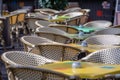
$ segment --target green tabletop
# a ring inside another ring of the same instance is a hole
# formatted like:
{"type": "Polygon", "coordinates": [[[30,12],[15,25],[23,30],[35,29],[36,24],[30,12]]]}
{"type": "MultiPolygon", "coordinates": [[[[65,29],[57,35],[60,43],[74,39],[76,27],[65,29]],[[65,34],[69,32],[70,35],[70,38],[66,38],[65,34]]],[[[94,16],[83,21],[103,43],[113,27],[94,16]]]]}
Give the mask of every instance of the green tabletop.
{"type": "Polygon", "coordinates": [[[86,33],[94,32],[94,31],[103,29],[103,28],[91,27],[84,27],[86,26],[82,27],[76,26],[70,26],[72,27],[82,31],[86,33]]]}
{"type": "Polygon", "coordinates": [[[82,36],[77,35],[79,34],[67,34],[64,36],[67,36],[73,39],[83,40],[92,35],[89,34],[85,34],[82,36]]]}
{"type": "Polygon", "coordinates": [[[61,19],[69,19],[71,17],[69,16],[59,16],[56,18],[61,19]]]}

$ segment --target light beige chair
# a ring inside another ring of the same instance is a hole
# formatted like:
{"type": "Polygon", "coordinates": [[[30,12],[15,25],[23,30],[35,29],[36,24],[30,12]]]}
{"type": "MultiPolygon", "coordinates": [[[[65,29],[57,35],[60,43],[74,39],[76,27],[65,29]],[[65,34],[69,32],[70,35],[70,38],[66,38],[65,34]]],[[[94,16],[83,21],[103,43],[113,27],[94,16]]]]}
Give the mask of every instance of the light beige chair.
{"type": "Polygon", "coordinates": [[[64,74],[54,71],[46,69],[34,67],[26,66],[16,66],[12,65],[6,68],[11,72],[8,73],[12,76],[10,77],[9,75],[10,79],[11,80],[79,80],[77,77],[73,76],[71,76],[64,74]]]}
{"type": "Polygon", "coordinates": [[[35,36],[22,36],[21,39],[20,39],[23,44],[24,48],[24,51],[31,52],[37,54],[39,54],[39,49],[35,47],[36,45],[40,44],[53,43],[55,44],[56,42],[50,40],[46,38],[35,36]]]}
{"type": "Polygon", "coordinates": [[[42,28],[40,27],[36,29],[36,35],[41,36],[39,37],[44,37],[56,42],[63,43],[70,43],[72,38],[71,38],[67,36],[66,37],[67,33],[61,30],[54,28],[49,28],[51,27],[42,28]]]}
{"type": "Polygon", "coordinates": [[[120,47],[116,47],[118,48],[110,48],[97,51],[92,53],[81,59],[81,60],[91,62],[98,63],[111,64],[120,64],[120,53],[119,55],[120,51],[120,47]]]}
{"type": "MultiPolygon", "coordinates": [[[[109,64],[113,64],[117,65],[115,64],[119,65],[120,63],[120,53],[119,55],[120,51],[120,47],[116,47],[118,48],[110,48],[97,51],[92,53],[81,59],[81,61],[90,62],[96,63],[109,64]]],[[[105,75],[106,78],[110,78],[108,79],[107,80],[111,79],[109,80],[119,80],[120,78],[120,73],[116,73],[118,74],[111,74],[105,75]]],[[[107,79],[103,79],[101,80],[105,80],[107,79]]],[[[106,67],[107,69],[107,66],[106,67]]],[[[109,66],[108,67],[109,69],[109,66]]]]}
{"type": "Polygon", "coordinates": [[[91,21],[84,24],[83,26],[90,27],[105,28],[109,28],[108,27],[112,26],[112,22],[105,20],[97,20],[95,21],[91,21]]]}
{"type": "Polygon", "coordinates": [[[43,28],[44,27],[48,27],[49,24],[53,24],[53,23],[46,20],[38,20],[40,21],[36,21],[35,24],[37,26],[43,28]]]}
{"type": "Polygon", "coordinates": [[[55,60],[49,59],[39,55],[27,52],[23,51],[7,51],[9,52],[4,52],[1,57],[6,66],[6,67],[10,65],[17,65],[32,66],[38,66],[43,65],[47,63],[56,62],[55,60]]]}
{"type": "Polygon", "coordinates": [[[49,15],[54,15],[55,13],[59,13],[59,11],[52,9],[47,8],[43,8],[41,9],[36,9],[33,11],[38,12],[42,13],[40,14],[49,15]]]}
{"type": "Polygon", "coordinates": [[[52,44],[48,43],[50,44],[40,44],[35,47],[39,47],[38,48],[40,52],[39,55],[44,56],[44,57],[58,61],[74,60],[78,60],[78,55],[80,54],[81,50],[77,48],[63,44],[52,44]]]}
{"type": "MultiPolygon", "coordinates": [[[[49,59],[42,56],[27,52],[21,51],[7,51],[9,52],[4,52],[2,55],[2,60],[5,64],[6,68],[7,67],[11,65],[20,66],[20,65],[23,66],[21,65],[28,66],[34,66],[35,67],[50,63],[57,62],[55,60],[49,59]]],[[[15,79],[11,79],[10,71],[7,69],[8,76],[9,80],[13,80],[15,79]]],[[[24,74],[22,74],[25,76],[28,76],[24,74]]]]}
{"type": "Polygon", "coordinates": [[[120,36],[114,35],[93,35],[95,36],[91,36],[84,40],[89,44],[93,45],[97,45],[110,46],[120,46],[120,36]]]}
{"type": "Polygon", "coordinates": [[[67,25],[57,24],[51,24],[47,26],[49,27],[56,28],[64,31],[70,34],[77,34],[79,31],[76,29],[67,25]]]}
{"type": "Polygon", "coordinates": [[[105,29],[93,32],[92,34],[95,35],[120,35],[120,28],[108,28],[106,29],[105,29]]]}
{"type": "Polygon", "coordinates": [[[69,13],[64,14],[61,16],[67,16],[71,17],[64,22],[68,25],[76,25],[85,24],[86,23],[88,19],[88,15],[86,15],[81,12],[71,12],[69,13]]]}
{"type": "Polygon", "coordinates": [[[35,22],[42,19],[33,17],[28,17],[26,18],[27,28],[30,34],[34,34],[36,29],[38,26],[35,25],[35,22]]]}

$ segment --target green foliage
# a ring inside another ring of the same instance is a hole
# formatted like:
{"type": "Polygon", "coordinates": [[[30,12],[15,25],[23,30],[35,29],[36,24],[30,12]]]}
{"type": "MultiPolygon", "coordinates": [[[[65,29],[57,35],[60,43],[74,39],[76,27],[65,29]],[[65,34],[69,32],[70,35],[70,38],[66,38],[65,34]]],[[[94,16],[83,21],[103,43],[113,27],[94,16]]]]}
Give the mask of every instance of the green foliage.
{"type": "Polygon", "coordinates": [[[62,10],[68,5],[68,1],[66,0],[39,0],[39,5],[43,8],[49,8],[58,10],[62,10]]]}

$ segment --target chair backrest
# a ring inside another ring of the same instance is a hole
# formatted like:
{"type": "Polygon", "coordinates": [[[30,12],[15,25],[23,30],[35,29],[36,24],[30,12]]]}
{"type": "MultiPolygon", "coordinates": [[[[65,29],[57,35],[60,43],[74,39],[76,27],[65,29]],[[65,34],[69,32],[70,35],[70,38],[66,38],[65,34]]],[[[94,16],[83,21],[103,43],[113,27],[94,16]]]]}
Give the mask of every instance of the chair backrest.
{"type": "Polygon", "coordinates": [[[88,27],[92,27],[105,28],[110,27],[112,24],[112,22],[104,20],[97,20],[95,21],[91,21],[84,24],[84,26],[88,27]]]}
{"type": "Polygon", "coordinates": [[[83,22],[82,20],[83,16],[82,18],[83,14],[82,12],[69,12],[71,13],[67,13],[62,16],[69,16],[70,18],[65,21],[66,24],[71,25],[79,25],[81,21],[82,24],[83,22]]]}
{"type": "Polygon", "coordinates": [[[12,80],[74,80],[72,79],[76,80],[78,79],[74,79],[77,77],[72,78],[74,77],[64,74],[54,71],[53,71],[46,69],[33,67],[25,66],[14,66],[12,65],[6,68],[11,72],[11,77],[14,77],[9,79],[12,80]]]}
{"type": "Polygon", "coordinates": [[[1,55],[3,56],[1,57],[4,62],[5,62],[6,66],[11,65],[20,65],[33,66],[37,66],[42,65],[48,62],[48,63],[53,62],[56,60],[49,59],[42,56],[27,52],[21,51],[7,51],[9,52],[5,52],[1,55]]]}
{"type": "Polygon", "coordinates": [[[39,20],[40,20],[42,19],[31,17],[27,17],[26,20],[27,24],[27,28],[28,28],[30,33],[36,32],[35,31],[38,26],[35,25],[35,22],[39,20]]]}
{"type": "Polygon", "coordinates": [[[40,9],[36,9],[33,11],[38,12],[39,12],[45,15],[54,15],[55,13],[59,13],[59,11],[53,9],[47,8],[44,8],[40,9]]]}
{"type": "Polygon", "coordinates": [[[25,21],[25,17],[26,13],[24,12],[25,13],[20,13],[18,14],[18,18],[17,22],[24,22],[25,21]]]}
{"type": "Polygon", "coordinates": [[[79,7],[71,7],[73,8],[69,8],[65,10],[63,11],[67,13],[72,12],[78,12],[82,9],[79,7]]]}
{"type": "Polygon", "coordinates": [[[65,45],[66,44],[41,44],[36,47],[38,47],[40,52],[39,55],[41,55],[47,58],[60,61],[71,60],[78,60],[78,56],[75,55],[78,55],[81,51],[81,50],[77,48],[65,45]]]}
{"type": "Polygon", "coordinates": [[[54,23],[44,20],[40,20],[35,22],[36,26],[43,28],[44,27],[48,27],[49,24],[53,24],[54,23]]]}
{"type": "Polygon", "coordinates": [[[119,55],[120,51],[120,47],[115,47],[117,48],[110,48],[97,51],[92,53],[81,59],[81,60],[86,61],[98,63],[112,64],[120,64],[120,53],[119,55]]]}
{"type": "Polygon", "coordinates": [[[115,45],[119,46],[120,44],[120,36],[114,35],[93,35],[95,36],[91,36],[84,40],[89,44],[94,45],[106,45],[107,47],[107,45],[111,46],[115,46],[115,45]]]}
{"type": "Polygon", "coordinates": [[[105,29],[93,32],[92,34],[95,35],[107,35],[105,34],[110,35],[120,35],[120,28],[109,28],[105,29]]]}
{"type": "Polygon", "coordinates": [[[37,28],[36,30],[36,34],[41,37],[44,37],[56,42],[65,43],[70,43],[68,42],[72,39],[71,38],[66,36],[67,34],[67,33],[61,30],[55,28],[51,28],[48,27],[44,28],[37,28]]]}
{"type": "Polygon", "coordinates": [[[38,54],[39,52],[40,51],[36,48],[34,48],[36,45],[41,44],[52,43],[56,43],[46,38],[35,36],[22,36],[21,39],[20,39],[23,44],[24,48],[25,51],[34,53],[38,54]]]}
{"type": "Polygon", "coordinates": [[[9,19],[10,25],[15,25],[17,23],[18,15],[19,14],[12,14],[14,15],[9,15],[9,19]]]}
{"type": "Polygon", "coordinates": [[[57,24],[51,24],[47,26],[49,27],[56,28],[64,31],[71,34],[75,34],[79,32],[78,30],[74,28],[67,25],[57,24]]]}

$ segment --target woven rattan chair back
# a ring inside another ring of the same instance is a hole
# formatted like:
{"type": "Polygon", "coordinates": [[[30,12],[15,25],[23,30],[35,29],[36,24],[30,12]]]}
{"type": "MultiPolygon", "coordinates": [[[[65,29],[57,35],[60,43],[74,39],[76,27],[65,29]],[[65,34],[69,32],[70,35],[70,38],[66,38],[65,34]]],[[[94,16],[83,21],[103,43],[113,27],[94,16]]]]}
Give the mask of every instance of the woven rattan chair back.
{"type": "Polygon", "coordinates": [[[84,26],[88,27],[92,27],[103,28],[107,28],[111,26],[113,24],[109,21],[103,20],[98,20],[94,21],[91,21],[84,24],[84,26]]]}
{"type": "Polygon", "coordinates": [[[10,15],[9,18],[10,25],[15,25],[17,23],[18,15],[16,14],[12,15],[10,15]]]}
{"type": "Polygon", "coordinates": [[[45,8],[43,9],[36,9],[33,11],[38,12],[42,13],[40,14],[49,15],[54,15],[55,13],[59,13],[59,11],[53,9],[45,8]]]}
{"type": "Polygon", "coordinates": [[[23,13],[19,13],[18,16],[18,20],[16,21],[20,22],[24,22],[25,21],[25,17],[26,13],[25,12],[23,13]]]}
{"type": "Polygon", "coordinates": [[[92,34],[95,35],[107,35],[105,34],[110,35],[120,35],[120,28],[109,28],[105,29],[93,32],[92,34]]]}
{"type": "Polygon", "coordinates": [[[49,24],[51,25],[47,25],[50,27],[59,29],[71,34],[75,34],[79,32],[78,30],[74,28],[67,25],[57,24],[49,24]]]}
{"type": "Polygon", "coordinates": [[[73,8],[69,8],[63,11],[67,13],[72,12],[77,12],[81,10],[81,8],[79,7],[71,7],[73,8]]]}
{"type": "Polygon", "coordinates": [[[39,44],[53,43],[56,43],[46,38],[35,36],[22,36],[24,37],[20,37],[22,38],[20,39],[23,44],[24,48],[24,51],[31,52],[37,54],[39,54],[39,49],[34,47],[39,44]]]}
{"type": "Polygon", "coordinates": [[[111,46],[120,45],[120,36],[114,35],[95,35],[90,37],[89,37],[86,39],[85,40],[88,44],[95,45],[106,45],[107,47],[107,45],[111,46]]]}
{"type": "Polygon", "coordinates": [[[92,62],[99,63],[112,64],[120,64],[120,53],[119,55],[120,51],[120,48],[118,47],[114,48],[110,48],[101,50],[94,52],[83,58],[81,60],[92,62]]]}
{"type": "Polygon", "coordinates": [[[66,36],[67,34],[67,33],[61,30],[55,28],[51,28],[47,27],[49,28],[37,28],[36,33],[38,36],[47,38],[53,41],[63,43],[69,43],[71,39],[71,38],[66,36]]]}
{"type": "Polygon", "coordinates": [[[36,29],[38,26],[35,25],[35,22],[41,19],[37,18],[28,17],[26,18],[27,26],[27,27],[29,31],[29,33],[34,33],[36,29]]]}
{"type": "Polygon", "coordinates": [[[54,23],[44,20],[40,20],[35,22],[36,26],[43,28],[44,27],[48,27],[49,24],[53,24],[54,23]]]}
{"type": "Polygon", "coordinates": [[[14,77],[11,79],[16,80],[76,80],[78,79],[74,79],[77,77],[72,77],[68,75],[64,74],[54,71],[53,71],[46,69],[40,68],[30,67],[26,66],[28,67],[22,66],[9,66],[7,69],[11,72],[11,76],[14,77]]]}
{"type": "Polygon", "coordinates": [[[6,66],[11,65],[20,65],[33,66],[37,66],[42,65],[48,62],[54,62],[54,60],[45,58],[45,57],[31,53],[22,51],[7,51],[9,52],[4,52],[2,55],[2,60],[5,62],[6,66]]]}
{"type": "Polygon", "coordinates": [[[41,55],[47,58],[60,61],[71,60],[78,60],[78,56],[75,55],[78,55],[81,51],[81,50],[77,48],[64,45],[65,44],[40,44],[42,45],[38,45],[38,46],[40,53],[39,55],[41,55]]]}

